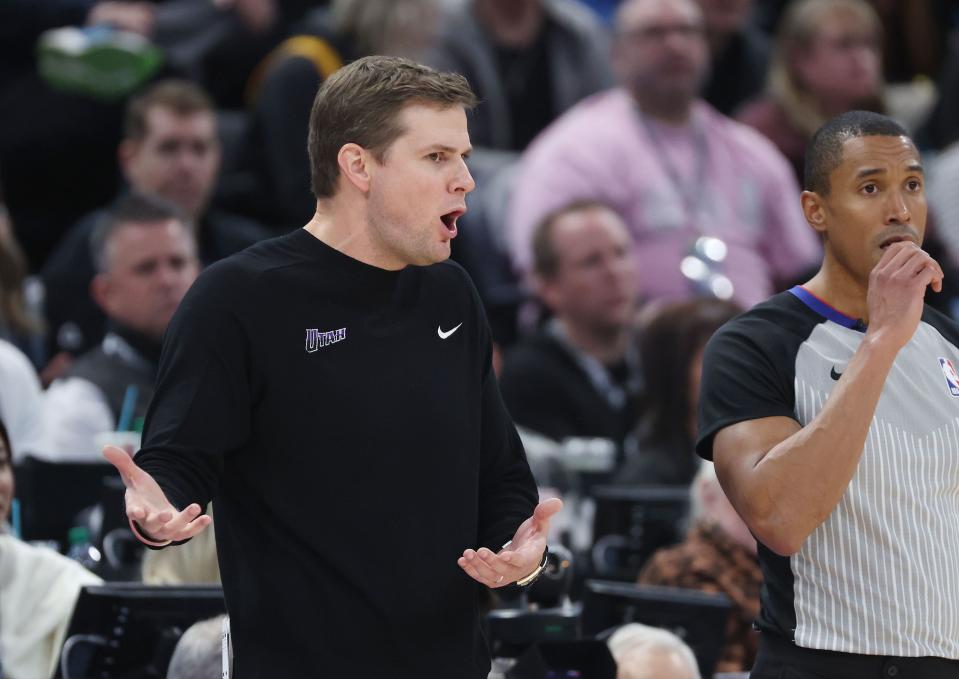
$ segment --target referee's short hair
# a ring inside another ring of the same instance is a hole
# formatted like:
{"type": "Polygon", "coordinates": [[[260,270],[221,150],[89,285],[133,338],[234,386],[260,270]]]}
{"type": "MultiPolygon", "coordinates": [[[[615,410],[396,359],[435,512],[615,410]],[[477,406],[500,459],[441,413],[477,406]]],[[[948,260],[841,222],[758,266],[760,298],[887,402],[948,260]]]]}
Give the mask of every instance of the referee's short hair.
{"type": "Polygon", "coordinates": [[[908,137],[908,133],[899,123],[884,115],[868,111],[855,110],[841,114],[828,121],[816,131],[806,148],[804,170],[804,189],[823,196],[828,195],[831,189],[829,179],[831,172],[841,164],[843,143],[851,139],[868,136],[898,136],[908,137]]]}
{"type": "Polygon", "coordinates": [[[170,220],[176,220],[183,224],[192,241],[194,236],[182,211],[175,205],[158,197],[141,193],[131,192],[118,200],[97,223],[90,237],[90,253],[97,273],[107,272],[110,264],[108,250],[110,240],[119,229],[129,224],[137,224],[166,222],[170,220]]]}

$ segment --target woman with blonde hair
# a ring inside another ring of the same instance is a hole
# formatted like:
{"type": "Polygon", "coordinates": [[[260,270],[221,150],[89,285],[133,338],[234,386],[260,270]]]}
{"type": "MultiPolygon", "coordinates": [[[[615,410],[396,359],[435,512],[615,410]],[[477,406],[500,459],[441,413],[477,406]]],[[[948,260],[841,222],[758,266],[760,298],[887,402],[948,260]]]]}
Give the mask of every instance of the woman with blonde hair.
{"type": "Polygon", "coordinates": [[[759,130],[772,141],[789,160],[802,184],[805,146],[814,132],[827,120],[848,110],[861,109],[883,112],[885,108],[881,50],[882,30],[878,14],[865,0],[799,0],[789,6],[784,16],[776,39],[765,94],[742,108],[735,118],[759,130]]]}

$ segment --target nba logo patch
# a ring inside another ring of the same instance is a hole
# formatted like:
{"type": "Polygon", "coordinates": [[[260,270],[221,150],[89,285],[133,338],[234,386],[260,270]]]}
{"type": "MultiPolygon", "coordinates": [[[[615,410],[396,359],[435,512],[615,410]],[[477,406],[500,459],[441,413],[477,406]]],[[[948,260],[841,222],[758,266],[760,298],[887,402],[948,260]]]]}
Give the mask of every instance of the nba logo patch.
{"type": "Polygon", "coordinates": [[[940,357],[938,360],[946,380],[950,393],[955,397],[959,397],[959,374],[950,359],[940,357]]]}

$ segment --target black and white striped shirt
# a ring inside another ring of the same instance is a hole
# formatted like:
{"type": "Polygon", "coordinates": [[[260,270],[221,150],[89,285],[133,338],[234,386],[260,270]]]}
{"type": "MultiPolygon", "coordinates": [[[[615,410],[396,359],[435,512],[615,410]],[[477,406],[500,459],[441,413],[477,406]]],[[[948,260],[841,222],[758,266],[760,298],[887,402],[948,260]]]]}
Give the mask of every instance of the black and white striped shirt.
{"type": "MultiPolygon", "coordinates": [[[[897,356],[879,400],[858,468],[838,505],[792,557],[781,557],[760,545],[760,560],[765,578],[759,627],[786,637],[802,647],[863,654],[959,658],[959,373],[959,326],[927,306],[915,335],[897,356]]],[[[735,422],[771,416],[789,416],[805,426],[818,414],[863,337],[863,325],[828,306],[799,286],[751,309],[721,329],[709,344],[704,359],[698,453],[711,459],[713,435],[735,422]]]]}

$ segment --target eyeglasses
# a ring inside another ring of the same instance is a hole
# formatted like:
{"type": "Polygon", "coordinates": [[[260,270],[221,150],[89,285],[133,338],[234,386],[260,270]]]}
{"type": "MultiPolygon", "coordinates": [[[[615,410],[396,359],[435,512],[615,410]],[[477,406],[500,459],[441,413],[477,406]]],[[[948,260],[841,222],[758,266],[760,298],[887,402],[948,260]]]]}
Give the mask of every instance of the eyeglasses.
{"type": "Polygon", "coordinates": [[[699,39],[705,37],[705,30],[703,26],[698,24],[663,24],[646,26],[620,31],[617,35],[621,38],[635,41],[660,42],[664,41],[671,35],[675,34],[686,39],[699,39]]]}
{"type": "Polygon", "coordinates": [[[723,240],[715,237],[701,236],[691,243],[687,254],[681,262],[680,269],[683,275],[691,285],[697,294],[714,297],[724,300],[730,299],[734,293],[734,287],[730,279],[722,272],[723,264],[727,256],[728,248],[723,240]]]}
{"type": "Polygon", "coordinates": [[[831,51],[846,54],[864,49],[869,51],[878,52],[880,48],[880,43],[878,37],[870,35],[841,34],[833,36],[821,36],[815,42],[820,45],[825,47],[831,51]]]}

